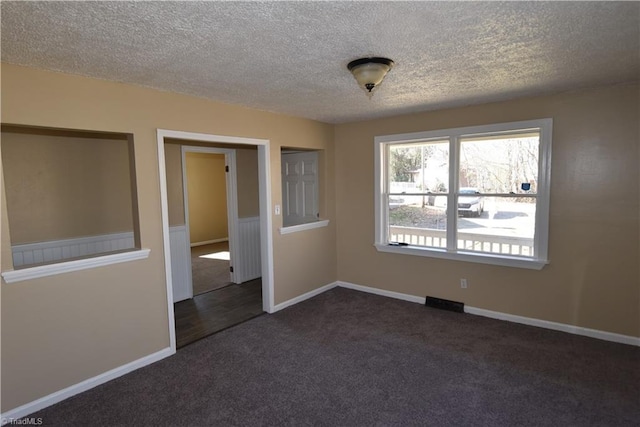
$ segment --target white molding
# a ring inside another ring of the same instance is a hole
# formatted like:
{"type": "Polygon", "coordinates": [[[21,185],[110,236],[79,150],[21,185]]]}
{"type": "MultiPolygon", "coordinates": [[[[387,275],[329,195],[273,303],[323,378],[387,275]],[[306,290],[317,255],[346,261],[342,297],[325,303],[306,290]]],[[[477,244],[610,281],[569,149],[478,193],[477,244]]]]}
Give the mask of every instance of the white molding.
{"type": "Polygon", "coordinates": [[[273,313],[275,309],[274,293],[274,264],[273,253],[274,249],[273,238],[272,196],[271,191],[271,180],[270,141],[265,139],[262,144],[258,146],[258,168],[259,184],[260,224],[261,246],[260,251],[261,255],[262,285],[263,311],[269,313],[273,313]]]}
{"type": "Polygon", "coordinates": [[[225,242],[229,241],[229,237],[224,237],[226,238],[222,238],[204,241],[192,243],[190,243],[190,247],[195,247],[202,246],[210,244],[225,242]]]}
{"type": "Polygon", "coordinates": [[[274,292],[273,249],[271,201],[270,145],[270,140],[188,132],[161,129],[157,129],[158,166],[160,182],[160,193],[163,239],[165,272],[167,295],[168,330],[171,347],[174,351],[176,347],[175,332],[175,325],[171,271],[170,238],[168,219],[168,202],[166,176],[166,168],[164,150],[165,138],[172,138],[195,141],[228,144],[253,145],[258,146],[258,164],[260,207],[261,248],[263,311],[270,313],[274,311],[274,292]]]}
{"type": "Polygon", "coordinates": [[[540,270],[548,263],[548,252],[549,202],[550,193],[552,129],[553,121],[551,118],[465,127],[399,134],[374,136],[374,201],[375,245],[378,251],[429,257],[512,267],[540,270]],[[390,145],[409,143],[444,138],[449,140],[450,155],[449,160],[450,167],[448,205],[453,207],[458,194],[452,190],[458,188],[460,138],[490,133],[498,134],[515,130],[528,130],[538,129],[540,133],[538,171],[538,191],[536,207],[536,220],[534,242],[535,258],[528,258],[498,255],[457,250],[457,216],[454,211],[450,211],[448,216],[447,237],[448,247],[443,251],[433,250],[433,248],[388,246],[388,237],[387,228],[389,213],[386,197],[389,192],[386,177],[390,145]]]}
{"type": "Polygon", "coordinates": [[[338,281],[337,284],[340,287],[387,297],[416,303],[425,305],[425,298],[386,290],[382,289],[364,286],[342,281],[338,281]]]}
{"type": "Polygon", "coordinates": [[[478,308],[465,305],[465,313],[501,320],[549,329],[598,339],[608,341],[636,346],[640,346],[640,337],[636,337],[598,330],[592,329],[566,324],[515,315],[478,308]]]}
{"type": "MultiPolygon", "coordinates": [[[[6,412],[0,415],[3,425],[13,419],[18,419],[45,408],[80,393],[172,355],[176,353],[174,341],[172,346],[101,374],[6,412]]],[[[635,337],[553,322],[482,309],[465,305],[465,313],[476,315],[564,332],[614,342],[636,346],[640,346],[640,337],[635,337]]],[[[336,281],[276,305],[270,313],[274,313],[318,295],[336,287],[341,287],[358,291],[420,304],[425,304],[425,298],[407,294],[370,287],[342,281],[336,281]]]]}
{"type": "MultiPolygon", "coordinates": [[[[465,305],[464,309],[466,314],[476,315],[517,323],[584,336],[602,340],[636,346],[640,346],[640,337],[636,337],[598,330],[533,318],[526,317],[488,310],[465,305]]],[[[421,304],[425,304],[425,298],[402,293],[395,292],[341,281],[336,281],[337,286],[383,296],[421,304]]]]}
{"type": "Polygon", "coordinates": [[[316,289],[283,302],[279,304],[275,305],[274,310],[270,313],[274,313],[283,309],[301,302],[311,298],[325,292],[338,286],[338,282],[334,282],[316,289]]]}
{"type": "Polygon", "coordinates": [[[11,283],[39,278],[81,270],[105,266],[113,264],[131,261],[148,258],[151,249],[141,249],[131,251],[94,257],[78,260],[59,262],[58,263],[2,272],[1,275],[7,283],[11,283]]]}
{"type": "Polygon", "coordinates": [[[318,221],[302,224],[292,226],[282,227],[278,229],[281,235],[313,229],[318,228],[325,227],[329,225],[330,220],[318,220],[318,221]]]}
{"type": "Polygon", "coordinates": [[[268,139],[261,139],[242,137],[209,134],[162,129],[158,129],[157,132],[159,137],[163,138],[170,138],[193,141],[206,142],[229,144],[252,145],[256,145],[260,146],[264,145],[268,145],[269,141],[268,139]]]}
{"type": "MultiPolygon", "coordinates": [[[[166,132],[158,129],[157,135],[158,168],[159,174],[162,230],[164,257],[166,290],[168,322],[168,331],[170,350],[175,354],[176,348],[175,323],[174,308],[173,299],[174,301],[172,278],[170,233],[168,209],[168,196],[167,189],[166,168],[164,140],[166,132]]],[[[186,231],[186,223],[184,226],[186,231]]]]}
{"type": "Polygon", "coordinates": [[[108,371],[33,401],[8,411],[0,415],[3,425],[13,420],[24,417],[78,394],[88,390],[143,367],[175,354],[175,350],[168,347],[164,349],[108,371]]]}

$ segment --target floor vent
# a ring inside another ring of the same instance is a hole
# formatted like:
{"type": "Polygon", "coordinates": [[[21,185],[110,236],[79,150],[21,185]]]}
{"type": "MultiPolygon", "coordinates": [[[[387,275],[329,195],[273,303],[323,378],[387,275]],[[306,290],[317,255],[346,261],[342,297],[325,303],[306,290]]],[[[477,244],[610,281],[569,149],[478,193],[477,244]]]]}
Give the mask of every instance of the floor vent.
{"type": "Polygon", "coordinates": [[[464,303],[449,300],[433,297],[426,296],[425,306],[430,307],[446,310],[463,313],[464,311],[464,303]]]}

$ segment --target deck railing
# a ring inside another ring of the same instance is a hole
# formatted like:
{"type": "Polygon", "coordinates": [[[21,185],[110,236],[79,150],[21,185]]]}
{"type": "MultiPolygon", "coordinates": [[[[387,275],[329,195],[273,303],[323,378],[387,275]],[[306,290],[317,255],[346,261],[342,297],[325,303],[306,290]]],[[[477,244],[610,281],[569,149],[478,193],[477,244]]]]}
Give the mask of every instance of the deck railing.
{"type": "MultiPolygon", "coordinates": [[[[464,250],[525,256],[533,256],[533,239],[529,238],[506,236],[483,234],[459,231],[457,234],[458,240],[458,249],[464,250]]],[[[446,248],[446,230],[441,230],[396,226],[390,226],[390,241],[406,243],[413,245],[446,248]]]]}

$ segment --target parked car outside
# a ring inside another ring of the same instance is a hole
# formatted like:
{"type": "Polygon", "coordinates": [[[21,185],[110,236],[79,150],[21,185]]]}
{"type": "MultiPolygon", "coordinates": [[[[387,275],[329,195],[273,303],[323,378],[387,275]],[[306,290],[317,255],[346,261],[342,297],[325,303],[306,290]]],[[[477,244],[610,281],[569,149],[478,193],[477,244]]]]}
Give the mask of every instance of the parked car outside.
{"type": "Polygon", "coordinates": [[[480,193],[477,188],[469,187],[461,187],[459,192],[458,205],[458,214],[463,215],[467,214],[479,217],[483,213],[484,209],[484,197],[477,195],[480,193]]]}

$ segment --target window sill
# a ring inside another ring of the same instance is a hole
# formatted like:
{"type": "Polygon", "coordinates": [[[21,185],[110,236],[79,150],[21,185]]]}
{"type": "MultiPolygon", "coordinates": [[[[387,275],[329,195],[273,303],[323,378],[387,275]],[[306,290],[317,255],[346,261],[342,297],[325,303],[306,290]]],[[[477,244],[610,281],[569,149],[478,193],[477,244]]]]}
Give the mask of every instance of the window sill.
{"type": "Polygon", "coordinates": [[[151,249],[141,249],[138,250],[76,260],[19,269],[20,270],[5,271],[1,273],[6,283],[12,283],[81,270],[88,269],[135,260],[148,258],[151,249]]]}
{"type": "Polygon", "coordinates": [[[484,253],[462,252],[448,252],[443,249],[417,247],[415,246],[391,246],[387,244],[376,243],[375,246],[379,252],[383,252],[418,256],[477,263],[537,270],[541,270],[550,261],[505,256],[501,256],[484,253]]]}
{"type": "Polygon", "coordinates": [[[308,223],[293,226],[283,227],[279,229],[281,235],[307,230],[324,227],[328,226],[330,220],[319,220],[319,221],[308,223]]]}

